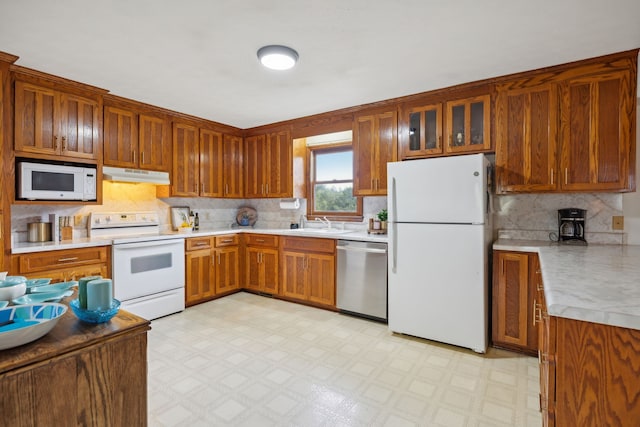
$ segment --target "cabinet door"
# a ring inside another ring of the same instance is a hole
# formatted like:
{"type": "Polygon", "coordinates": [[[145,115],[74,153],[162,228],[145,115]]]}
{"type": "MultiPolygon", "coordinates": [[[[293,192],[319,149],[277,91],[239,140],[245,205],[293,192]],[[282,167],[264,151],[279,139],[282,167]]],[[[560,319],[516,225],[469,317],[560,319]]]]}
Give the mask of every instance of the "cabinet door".
{"type": "Polygon", "coordinates": [[[262,251],[262,272],[263,276],[262,283],[262,290],[267,293],[274,294],[278,294],[279,290],[279,253],[278,249],[270,249],[264,248],[262,251]]]}
{"type": "Polygon", "coordinates": [[[387,162],[395,161],[397,157],[397,111],[393,111],[378,114],[356,117],[354,131],[354,169],[356,173],[354,179],[354,195],[364,196],[369,195],[386,195],[387,190],[386,173],[387,162]]]}
{"type": "Polygon", "coordinates": [[[529,315],[533,316],[533,308],[529,306],[529,254],[517,252],[505,252],[495,251],[494,270],[493,298],[493,340],[495,344],[503,344],[507,346],[517,346],[523,348],[528,348],[530,338],[535,348],[538,335],[529,337],[528,324],[529,315]]]}
{"type": "Polygon", "coordinates": [[[15,82],[15,125],[14,146],[16,151],[55,155],[60,153],[60,143],[58,122],[59,120],[55,112],[60,109],[56,104],[58,100],[55,93],[52,89],[44,88],[19,81],[15,82]]]}
{"type": "Polygon", "coordinates": [[[138,118],[135,112],[111,106],[104,106],[103,157],[104,164],[109,166],[137,168],[138,144],[138,118]]]}
{"type": "Polygon", "coordinates": [[[172,196],[198,197],[199,193],[199,135],[198,128],[191,125],[179,123],[174,123],[173,132],[173,159],[172,196]]]}
{"type": "Polygon", "coordinates": [[[290,197],[293,195],[292,172],[292,140],[288,131],[282,131],[278,132],[270,133],[266,136],[266,153],[263,179],[264,179],[264,197],[290,197]]]}
{"type": "Polygon", "coordinates": [[[141,169],[170,172],[171,168],[171,139],[168,122],[166,118],[153,116],[144,114],[139,114],[139,166],[141,169]]]}
{"type": "Polygon", "coordinates": [[[282,251],[282,285],[283,283],[282,295],[289,297],[304,300],[308,300],[308,293],[306,281],[307,257],[305,253],[290,251],[282,251]]]}
{"type": "Polygon", "coordinates": [[[245,197],[250,198],[257,198],[264,197],[265,186],[264,177],[266,173],[265,168],[266,164],[265,157],[265,143],[266,139],[265,135],[258,135],[245,138],[244,144],[245,148],[244,152],[245,158],[244,166],[245,174],[245,197]]]}
{"type": "Polygon", "coordinates": [[[316,303],[335,306],[335,257],[332,255],[316,254],[308,254],[306,264],[307,264],[306,279],[308,283],[308,300],[316,303]]]}
{"type": "Polygon", "coordinates": [[[491,149],[490,132],[490,95],[486,95],[448,102],[446,104],[446,136],[448,139],[445,150],[448,153],[475,152],[487,151],[491,149]]]}
{"type": "Polygon", "coordinates": [[[499,87],[496,105],[496,132],[497,138],[496,167],[497,193],[554,191],[557,187],[557,151],[558,141],[557,122],[558,118],[557,85],[550,84],[528,88],[519,88],[519,82],[499,87]]]}
{"type": "Polygon", "coordinates": [[[439,155],[443,153],[442,136],[442,104],[438,103],[435,104],[411,108],[407,111],[404,117],[404,123],[405,123],[401,145],[401,155],[402,159],[408,158],[423,157],[434,155],[439,155]]]}
{"type": "Polygon", "coordinates": [[[212,250],[208,249],[188,252],[185,255],[186,282],[185,291],[185,304],[190,305],[215,296],[214,266],[213,261],[212,250]]]}
{"type": "Polygon", "coordinates": [[[566,190],[588,191],[609,190],[628,190],[634,187],[630,174],[629,155],[632,145],[633,127],[632,122],[635,118],[635,79],[631,79],[632,73],[628,69],[589,77],[570,80],[562,84],[561,154],[561,189],[566,190]]]}
{"type": "Polygon", "coordinates": [[[245,251],[245,288],[256,290],[261,290],[261,265],[260,261],[262,257],[261,248],[247,247],[245,251]]]}
{"type": "Polygon", "coordinates": [[[61,118],[60,122],[61,134],[61,154],[65,156],[87,159],[97,159],[99,151],[102,148],[100,144],[100,133],[102,129],[102,124],[99,117],[101,113],[101,105],[96,101],[72,94],[63,93],[61,96],[61,118]]]}
{"type": "Polygon", "coordinates": [[[244,197],[243,177],[243,141],[241,137],[229,135],[224,135],[223,140],[223,166],[224,197],[233,198],[240,198],[244,197]]]}
{"type": "Polygon", "coordinates": [[[237,246],[216,249],[215,253],[216,255],[216,293],[220,293],[238,289],[240,286],[239,250],[237,246]]]}
{"type": "Polygon", "coordinates": [[[199,153],[200,175],[200,196],[209,197],[223,197],[223,147],[222,134],[211,130],[200,129],[200,149],[199,153]]]}

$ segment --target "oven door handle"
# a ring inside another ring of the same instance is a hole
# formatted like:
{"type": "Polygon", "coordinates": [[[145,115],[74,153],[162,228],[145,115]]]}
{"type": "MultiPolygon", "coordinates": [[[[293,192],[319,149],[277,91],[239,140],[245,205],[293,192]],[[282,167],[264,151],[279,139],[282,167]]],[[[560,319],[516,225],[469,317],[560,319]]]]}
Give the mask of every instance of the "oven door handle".
{"type": "Polygon", "coordinates": [[[174,245],[184,246],[184,239],[170,239],[168,240],[161,240],[141,242],[132,243],[114,244],[113,247],[114,251],[120,250],[133,249],[143,248],[158,247],[166,247],[174,245]]]}

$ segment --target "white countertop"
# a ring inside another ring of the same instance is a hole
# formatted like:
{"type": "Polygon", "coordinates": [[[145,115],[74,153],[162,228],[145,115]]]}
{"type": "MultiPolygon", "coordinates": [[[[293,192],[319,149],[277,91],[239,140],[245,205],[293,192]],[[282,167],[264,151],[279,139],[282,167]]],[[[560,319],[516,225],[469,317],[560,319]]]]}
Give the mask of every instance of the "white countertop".
{"type": "MultiPolygon", "coordinates": [[[[303,230],[277,229],[230,229],[201,230],[189,233],[180,233],[176,232],[163,234],[163,236],[179,236],[184,238],[226,234],[245,233],[275,234],[279,235],[322,238],[329,238],[337,240],[346,240],[379,242],[386,243],[388,239],[387,235],[373,234],[369,234],[365,231],[354,231],[342,234],[307,232],[303,230]]],[[[18,254],[57,250],[82,248],[100,246],[108,246],[113,243],[113,239],[101,237],[99,238],[81,238],[68,241],[58,242],[40,242],[36,243],[24,242],[15,243],[11,250],[12,254],[18,254]]]]}
{"type": "Polygon", "coordinates": [[[548,313],[554,316],[640,330],[640,245],[593,245],[585,246],[563,245],[554,242],[499,239],[494,244],[492,249],[515,251],[537,252],[539,255],[548,313]]]}

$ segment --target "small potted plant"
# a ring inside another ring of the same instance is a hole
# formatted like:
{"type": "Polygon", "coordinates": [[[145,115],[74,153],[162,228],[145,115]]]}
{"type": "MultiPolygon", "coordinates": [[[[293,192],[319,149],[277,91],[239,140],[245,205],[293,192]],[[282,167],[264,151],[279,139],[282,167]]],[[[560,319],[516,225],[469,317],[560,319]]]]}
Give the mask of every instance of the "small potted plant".
{"type": "Polygon", "coordinates": [[[385,230],[387,229],[387,222],[388,216],[387,209],[382,209],[379,213],[378,211],[377,217],[380,222],[380,229],[385,230]]]}

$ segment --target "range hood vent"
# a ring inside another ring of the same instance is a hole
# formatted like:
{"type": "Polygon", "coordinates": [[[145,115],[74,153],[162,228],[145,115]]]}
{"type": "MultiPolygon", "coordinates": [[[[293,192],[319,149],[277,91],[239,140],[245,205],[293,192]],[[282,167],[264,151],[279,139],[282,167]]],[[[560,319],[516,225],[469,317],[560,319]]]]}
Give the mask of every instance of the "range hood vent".
{"type": "Polygon", "coordinates": [[[169,174],[166,172],[142,170],[138,169],[120,168],[115,167],[103,166],[103,179],[111,181],[138,183],[147,183],[159,185],[169,185],[170,183],[169,174]]]}

